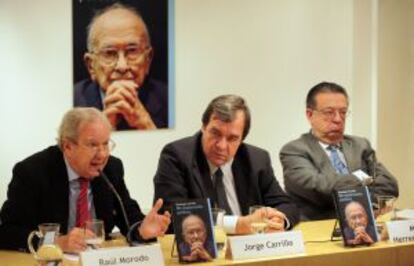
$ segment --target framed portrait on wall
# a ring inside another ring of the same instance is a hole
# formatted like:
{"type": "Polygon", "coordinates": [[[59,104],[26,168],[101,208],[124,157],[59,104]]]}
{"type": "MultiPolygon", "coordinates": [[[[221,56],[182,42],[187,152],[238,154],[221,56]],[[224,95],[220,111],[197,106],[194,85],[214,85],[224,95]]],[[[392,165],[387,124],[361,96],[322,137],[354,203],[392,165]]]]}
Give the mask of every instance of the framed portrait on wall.
{"type": "Polygon", "coordinates": [[[143,130],[172,128],[174,123],[173,96],[174,92],[173,62],[173,8],[174,2],[170,0],[72,0],[73,32],[73,106],[95,107],[102,110],[116,130],[143,130]]]}

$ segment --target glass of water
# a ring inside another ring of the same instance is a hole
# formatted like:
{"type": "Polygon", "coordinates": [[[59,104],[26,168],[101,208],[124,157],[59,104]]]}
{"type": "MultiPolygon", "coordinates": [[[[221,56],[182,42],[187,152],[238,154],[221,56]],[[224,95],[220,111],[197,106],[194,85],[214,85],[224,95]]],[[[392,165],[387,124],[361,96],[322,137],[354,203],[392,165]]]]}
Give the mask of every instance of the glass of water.
{"type": "Polygon", "coordinates": [[[223,250],[225,245],[226,239],[226,232],[224,231],[223,224],[224,220],[225,210],[221,208],[212,208],[211,211],[212,211],[212,215],[214,226],[214,235],[217,246],[217,250],[219,251],[223,250]]]}
{"type": "Polygon", "coordinates": [[[88,247],[95,249],[101,247],[101,246],[105,239],[104,221],[97,219],[93,219],[85,222],[84,231],[85,229],[84,235],[85,241],[88,247]]]}
{"type": "Polygon", "coordinates": [[[259,205],[254,205],[249,208],[249,214],[252,215],[253,220],[250,225],[251,229],[253,233],[258,234],[265,233],[267,229],[268,224],[267,221],[267,209],[265,206],[259,205]]]}

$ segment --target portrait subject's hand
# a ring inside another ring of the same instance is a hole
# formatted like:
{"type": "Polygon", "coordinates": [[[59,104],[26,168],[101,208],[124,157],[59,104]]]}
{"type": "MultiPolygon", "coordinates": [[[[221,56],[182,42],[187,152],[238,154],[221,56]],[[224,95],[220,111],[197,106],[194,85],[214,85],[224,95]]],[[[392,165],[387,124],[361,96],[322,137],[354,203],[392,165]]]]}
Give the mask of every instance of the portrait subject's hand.
{"type": "Polygon", "coordinates": [[[370,235],[366,232],[366,228],[364,226],[360,226],[356,228],[355,228],[354,232],[355,236],[355,240],[354,238],[355,244],[370,244],[374,243],[374,242],[370,235]]]}
{"type": "Polygon", "coordinates": [[[138,229],[139,233],[143,239],[148,240],[146,239],[154,238],[159,236],[163,236],[167,230],[169,225],[171,221],[171,215],[167,210],[163,215],[158,214],[159,209],[163,206],[163,199],[158,199],[157,201],[151,210],[146,216],[141,224],[138,229]]]}
{"type": "Polygon", "coordinates": [[[197,261],[201,260],[206,261],[211,261],[212,259],[211,255],[209,253],[204,247],[203,243],[201,241],[197,241],[197,242],[192,243],[191,248],[191,252],[189,255],[183,256],[182,260],[189,262],[197,261]]]}
{"type": "Polygon", "coordinates": [[[112,126],[115,128],[118,122],[119,117],[123,116],[131,128],[144,129],[154,129],[156,127],[152,119],[142,103],[139,99],[137,94],[138,86],[136,83],[130,80],[117,80],[110,84],[106,90],[104,101],[104,113],[108,118],[112,126]]]}

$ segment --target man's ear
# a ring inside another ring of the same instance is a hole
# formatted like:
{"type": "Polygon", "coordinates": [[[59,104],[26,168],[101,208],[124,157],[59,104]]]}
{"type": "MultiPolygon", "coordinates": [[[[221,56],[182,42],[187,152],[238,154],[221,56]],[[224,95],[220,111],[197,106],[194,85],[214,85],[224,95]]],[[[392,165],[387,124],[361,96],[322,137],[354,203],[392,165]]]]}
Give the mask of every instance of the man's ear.
{"type": "Polygon", "coordinates": [[[309,122],[312,117],[313,115],[313,110],[310,108],[306,108],[306,116],[309,122]]]}
{"type": "Polygon", "coordinates": [[[84,61],[85,65],[88,70],[90,77],[90,78],[92,81],[96,81],[96,74],[93,66],[94,62],[94,58],[92,54],[88,52],[84,54],[84,61]]]}
{"type": "Polygon", "coordinates": [[[145,75],[148,75],[149,71],[151,67],[152,62],[154,55],[154,51],[152,47],[151,47],[146,58],[145,66],[146,68],[145,75]]]}

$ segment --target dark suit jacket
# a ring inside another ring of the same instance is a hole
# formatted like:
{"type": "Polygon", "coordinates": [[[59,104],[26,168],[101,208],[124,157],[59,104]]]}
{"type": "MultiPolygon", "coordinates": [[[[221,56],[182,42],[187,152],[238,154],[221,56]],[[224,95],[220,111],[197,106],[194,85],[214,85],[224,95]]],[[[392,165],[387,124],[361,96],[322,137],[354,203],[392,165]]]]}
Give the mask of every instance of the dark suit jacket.
{"type": "MultiPolygon", "coordinates": [[[[321,146],[316,138],[310,133],[305,133],[300,138],[286,144],[282,149],[280,153],[280,157],[283,168],[286,192],[291,196],[300,209],[303,220],[310,220],[327,219],[336,217],[334,203],[332,193],[334,189],[356,186],[360,186],[361,182],[353,174],[345,175],[337,174],[328,156],[321,146]]],[[[347,164],[350,173],[360,169],[369,174],[373,171],[366,160],[362,156],[368,151],[372,150],[370,143],[366,139],[353,136],[345,135],[341,145],[347,164]]],[[[376,175],[375,182],[369,187],[374,203],[376,195],[389,195],[398,196],[398,185],[395,178],[382,164],[378,162],[375,167],[376,175]]]]}
{"type": "MultiPolygon", "coordinates": [[[[60,232],[66,235],[69,212],[69,187],[68,176],[62,152],[57,146],[52,146],[16,164],[13,170],[13,176],[8,189],[7,198],[0,212],[0,249],[27,249],[27,235],[33,230],[37,230],[37,226],[41,223],[52,222],[60,224],[60,232]]],[[[106,233],[110,233],[116,224],[124,235],[128,232],[119,204],[112,192],[102,178],[96,176],[91,183],[94,203],[97,218],[104,221],[106,233]]],[[[123,179],[123,166],[120,160],[111,156],[105,168],[104,172],[112,183],[122,199],[131,225],[135,222],[143,219],[143,215],[136,201],[131,199],[123,179]]]]}
{"type": "MultiPolygon", "coordinates": [[[[139,90],[138,97],[149,113],[155,125],[159,128],[168,128],[168,90],[164,83],[151,79],[147,79],[143,85],[139,90]]],[[[87,79],[79,82],[75,85],[74,92],[74,107],[94,107],[102,111],[103,109],[101,94],[101,89],[97,83],[87,79]]],[[[118,131],[119,130],[131,129],[130,128],[126,121],[121,119],[117,126],[118,131]]]]}
{"type": "MultiPolygon", "coordinates": [[[[166,206],[171,206],[174,202],[182,200],[201,198],[213,198],[213,186],[210,175],[208,164],[201,147],[201,133],[197,133],[196,135],[176,141],[165,146],[161,154],[157,171],[154,180],[155,196],[154,200],[159,198],[163,198],[166,206]]],[[[247,215],[249,211],[249,207],[253,205],[264,205],[274,207],[285,213],[292,226],[297,223],[299,217],[297,209],[290,199],[281,188],[274,175],[269,154],[265,151],[254,146],[242,143],[239,148],[234,158],[232,166],[237,197],[243,215],[247,215]]]]}

